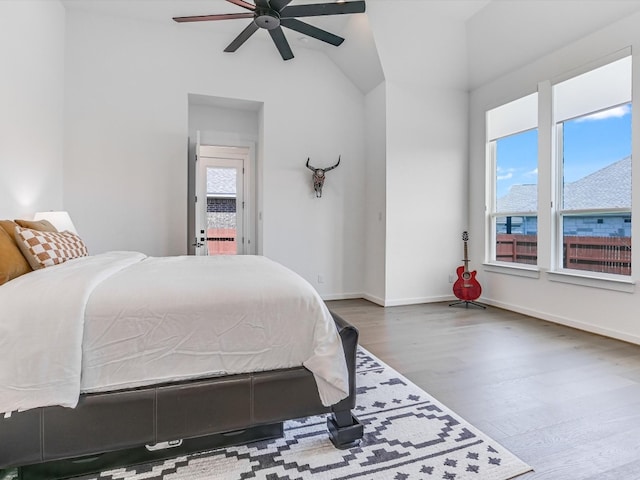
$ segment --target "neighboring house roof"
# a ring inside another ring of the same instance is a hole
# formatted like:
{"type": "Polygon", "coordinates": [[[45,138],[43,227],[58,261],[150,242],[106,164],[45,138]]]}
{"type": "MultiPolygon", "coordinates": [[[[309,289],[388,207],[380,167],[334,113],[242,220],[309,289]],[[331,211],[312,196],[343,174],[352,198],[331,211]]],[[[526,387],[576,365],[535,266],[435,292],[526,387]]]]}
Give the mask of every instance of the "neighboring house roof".
{"type": "Polygon", "coordinates": [[[537,184],[523,184],[521,185],[515,185],[511,186],[508,193],[502,197],[497,199],[497,211],[520,212],[533,212],[537,211],[537,184]]]}
{"type": "Polygon", "coordinates": [[[207,196],[235,196],[236,192],[236,169],[228,168],[207,168],[207,196]]]}
{"type": "Polygon", "coordinates": [[[565,184],[565,201],[563,209],[610,208],[631,207],[631,157],[629,156],[604,168],[571,183],[565,184]]]}
{"type": "MultiPolygon", "coordinates": [[[[631,156],[628,156],[580,179],[565,185],[564,208],[574,210],[596,208],[622,208],[631,206],[631,156]],[[612,184],[616,188],[611,188],[612,184]]],[[[537,210],[537,184],[525,184],[523,185],[513,185],[507,194],[497,200],[497,211],[512,212],[525,212],[537,210]]]]}

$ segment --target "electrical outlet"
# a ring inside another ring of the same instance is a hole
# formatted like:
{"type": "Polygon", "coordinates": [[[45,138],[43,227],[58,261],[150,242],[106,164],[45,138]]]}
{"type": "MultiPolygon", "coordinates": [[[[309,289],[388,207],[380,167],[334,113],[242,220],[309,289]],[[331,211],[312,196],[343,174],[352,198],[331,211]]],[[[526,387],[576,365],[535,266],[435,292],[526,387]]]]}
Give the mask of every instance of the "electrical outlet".
{"type": "Polygon", "coordinates": [[[454,283],[454,278],[452,274],[449,274],[448,279],[449,283],[454,283]]]}
{"type": "Polygon", "coordinates": [[[323,275],[319,274],[318,277],[318,284],[324,284],[324,279],[323,275]]]}

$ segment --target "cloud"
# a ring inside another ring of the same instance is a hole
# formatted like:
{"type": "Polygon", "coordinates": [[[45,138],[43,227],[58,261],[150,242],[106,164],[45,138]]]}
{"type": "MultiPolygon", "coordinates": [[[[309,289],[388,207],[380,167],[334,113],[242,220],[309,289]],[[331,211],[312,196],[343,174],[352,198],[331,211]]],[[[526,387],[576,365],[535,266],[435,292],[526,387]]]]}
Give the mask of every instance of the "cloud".
{"type": "Polygon", "coordinates": [[[610,109],[597,112],[593,114],[576,119],[577,122],[601,120],[611,118],[619,118],[631,113],[630,105],[626,104],[610,109]]]}
{"type": "Polygon", "coordinates": [[[538,172],[538,168],[536,168],[532,170],[525,173],[526,176],[537,176],[538,172]]]}
{"type": "Polygon", "coordinates": [[[505,180],[510,179],[513,177],[513,173],[511,172],[508,173],[504,175],[499,175],[495,178],[498,180],[505,180]]]}

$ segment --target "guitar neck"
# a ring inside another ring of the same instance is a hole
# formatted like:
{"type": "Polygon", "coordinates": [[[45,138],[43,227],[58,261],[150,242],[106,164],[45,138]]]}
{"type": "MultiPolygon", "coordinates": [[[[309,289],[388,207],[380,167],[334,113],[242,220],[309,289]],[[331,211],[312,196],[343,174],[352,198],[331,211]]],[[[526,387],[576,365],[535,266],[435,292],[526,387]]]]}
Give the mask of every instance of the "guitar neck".
{"type": "Polygon", "coordinates": [[[463,257],[464,269],[466,271],[468,271],[468,265],[469,261],[468,258],[468,254],[467,241],[464,241],[464,259],[463,257]]]}

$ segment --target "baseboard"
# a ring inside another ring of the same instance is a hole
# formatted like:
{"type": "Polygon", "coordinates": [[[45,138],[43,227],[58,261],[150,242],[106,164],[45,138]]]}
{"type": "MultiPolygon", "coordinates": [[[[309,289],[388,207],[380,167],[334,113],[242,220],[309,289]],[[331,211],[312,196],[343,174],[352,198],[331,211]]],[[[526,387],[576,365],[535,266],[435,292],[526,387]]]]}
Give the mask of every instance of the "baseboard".
{"type": "Polygon", "coordinates": [[[341,300],[354,299],[358,299],[365,298],[363,293],[343,293],[341,294],[322,294],[321,296],[322,300],[327,301],[341,300]]]}
{"type": "Polygon", "coordinates": [[[457,300],[455,296],[451,295],[438,295],[440,296],[423,297],[396,299],[386,300],[384,306],[398,306],[411,305],[425,303],[435,303],[440,302],[453,301],[457,300]]]}
{"type": "Polygon", "coordinates": [[[482,303],[529,316],[584,331],[634,344],[640,345],[640,336],[630,334],[611,329],[601,327],[569,318],[551,314],[531,309],[525,308],[515,305],[482,297],[481,300],[482,303]]]}
{"type": "Polygon", "coordinates": [[[325,294],[320,297],[325,301],[356,299],[364,299],[383,307],[401,306],[428,303],[433,303],[451,301],[457,301],[456,297],[452,295],[447,295],[427,297],[423,297],[402,299],[386,300],[376,296],[364,293],[348,293],[346,294],[325,294]]]}
{"type": "Polygon", "coordinates": [[[361,298],[362,298],[378,305],[384,307],[385,305],[385,300],[382,298],[368,294],[362,294],[361,298]]]}

